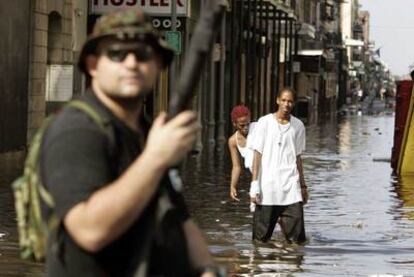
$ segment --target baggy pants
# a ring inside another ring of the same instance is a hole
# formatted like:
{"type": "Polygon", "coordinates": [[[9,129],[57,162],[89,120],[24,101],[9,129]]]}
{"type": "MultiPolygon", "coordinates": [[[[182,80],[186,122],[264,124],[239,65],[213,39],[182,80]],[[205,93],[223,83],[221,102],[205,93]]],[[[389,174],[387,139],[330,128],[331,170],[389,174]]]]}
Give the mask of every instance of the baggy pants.
{"type": "Polygon", "coordinates": [[[253,217],[253,233],[252,231],[253,238],[264,242],[268,241],[271,237],[278,219],[281,218],[282,230],[287,241],[293,243],[302,243],[306,241],[304,225],[303,206],[302,202],[298,202],[290,205],[284,206],[268,205],[270,206],[257,205],[253,217]]]}

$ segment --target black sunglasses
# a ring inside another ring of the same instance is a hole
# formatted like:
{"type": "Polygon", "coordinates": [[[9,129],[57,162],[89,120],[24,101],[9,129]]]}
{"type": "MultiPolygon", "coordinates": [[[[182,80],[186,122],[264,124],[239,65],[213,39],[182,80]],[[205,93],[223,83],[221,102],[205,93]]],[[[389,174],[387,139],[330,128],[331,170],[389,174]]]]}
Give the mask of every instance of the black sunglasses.
{"type": "Polygon", "coordinates": [[[155,53],[153,48],[151,46],[147,45],[143,45],[143,46],[131,48],[127,48],[123,49],[118,47],[114,48],[110,48],[110,47],[103,50],[102,53],[103,54],[108,57],[111,61],[118,62],[123,62],[130,52],[131,53],[132,53],[138,61],[142,62],[146,62],[150,60],[154,57],[155,53]]]}

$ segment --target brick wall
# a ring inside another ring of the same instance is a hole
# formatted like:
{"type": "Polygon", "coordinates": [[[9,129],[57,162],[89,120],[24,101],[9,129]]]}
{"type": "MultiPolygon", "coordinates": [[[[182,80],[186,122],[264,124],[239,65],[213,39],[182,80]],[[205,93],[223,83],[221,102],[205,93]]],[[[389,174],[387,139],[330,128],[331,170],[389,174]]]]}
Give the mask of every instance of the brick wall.
{"type": "Polygon", "coordinates": [[[35,0],[32,33],[29,85],[28,110],[28,125],[27,136],[29,141],[37,129],[42,123],[46,114],[46,103],[45,99],[46,83],[46,73],[48,63],[59,64],[73,64],[72,43],[72,0],[35,0]],[[49,26],[50,21],[56,25],[56,17],[60,23],[59,33],[49,31],[57,26],[49,26]],[[54,46],[48,45],[52,40],[54,46]],[[50,40],[53,35],[54,39],[50,40]]]}

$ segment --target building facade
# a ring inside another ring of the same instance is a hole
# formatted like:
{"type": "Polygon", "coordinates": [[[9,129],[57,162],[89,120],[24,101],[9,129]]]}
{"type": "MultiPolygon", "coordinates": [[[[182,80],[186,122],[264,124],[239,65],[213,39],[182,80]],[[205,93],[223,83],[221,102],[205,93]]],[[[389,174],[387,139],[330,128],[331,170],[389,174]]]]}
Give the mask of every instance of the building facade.
{"type": "MultiPolygon", "coordinates": [[[[297,89],[299,100],[295,114],[310,124],[317,122],[320,116],[335,113],[337,107],[344,103],[345,96],[349,94],[355,71],[355,44],[361,41],[356,22],[362,21],[369,24],[369,15],[357,16],[358,4],[356,0],[346,2],[337,0],[229,0],[225,18],[205,67],[200,69],[201,78],[192,107],[199,112],[199,119],[203,129],[196,147],[201,149],[202,145],[221,145],[232,130],[230,112],[233,106],[243,103],[252,110],[254,120],[265,114],[276,110],[276,94],[283,87],[288,86],[297,89]]],[[[20,36],[10,35],[0,47],[1,67],[4,73],[2,77],[13,82],[2,82],[4,97],[0,103],[1,107],[13,120],[3,117],[0,121],[0,152],[23,151],[32,136],[48,114],[58,109],[69,100],[84,93],[88,83],[76,67],[76,62],[81,48],[98,17],[110,11],[131,6],[131,2],[119,0],[36,0],[26,1],[20,0],[1,8],[10,10],[0,20],[13,23],[3,31],[12,30],[20,36]]],[[[136,1],[135,6],[142,8],[153,16],[153,26],[166,36],[177,50],[176,58],[173,66],[162,74],[152,96],[146,99],[145,112],[151,116],[162,110],[166,110],[196,23],[204,7],[205,1],[177,1],[173,17],[171,1],[136,1]]],[[[362,41],[370,41],[365,34],[362,41]]]]}

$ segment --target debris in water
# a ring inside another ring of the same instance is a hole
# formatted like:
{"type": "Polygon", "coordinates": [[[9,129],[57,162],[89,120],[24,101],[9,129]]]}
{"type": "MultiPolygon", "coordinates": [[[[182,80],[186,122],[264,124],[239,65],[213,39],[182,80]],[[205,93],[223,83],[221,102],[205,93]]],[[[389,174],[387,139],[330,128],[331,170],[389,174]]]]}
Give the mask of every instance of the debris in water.
{"type": "Polygon", "coordinates": [[[362,221],[358,221],[354,223],[353,226],[354,227],[359,228],[357,229],[362,229],[363,228],[363,224],[362,221]]]}
{"type": "Polygon", "coordinates": [[[376,162],[383,162],[387,163],[391,162],[391,158],[387,158],[383,157],[385,158],[373,158],[373,161],[376,162]]]}

